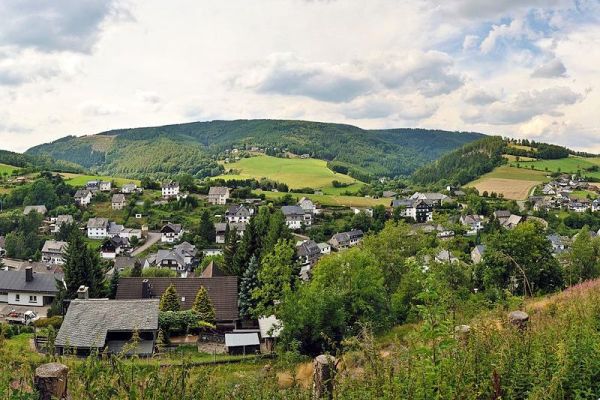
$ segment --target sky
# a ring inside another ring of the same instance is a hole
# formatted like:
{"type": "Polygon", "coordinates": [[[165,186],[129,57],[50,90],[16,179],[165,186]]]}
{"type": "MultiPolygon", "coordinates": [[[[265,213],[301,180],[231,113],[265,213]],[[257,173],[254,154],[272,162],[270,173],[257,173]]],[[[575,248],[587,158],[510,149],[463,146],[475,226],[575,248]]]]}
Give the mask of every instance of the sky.
{"type": "Polygon", "coordinates": [[[600,0],[172,0],[1,0],[0,7],[0,149],[19,151],[69,135],[93,134],[111,129],[219,119],[262,118],[297,119],[347,123],[366,128],[412,127],[470,131],[550,142],[600,154],[600,0]]]}

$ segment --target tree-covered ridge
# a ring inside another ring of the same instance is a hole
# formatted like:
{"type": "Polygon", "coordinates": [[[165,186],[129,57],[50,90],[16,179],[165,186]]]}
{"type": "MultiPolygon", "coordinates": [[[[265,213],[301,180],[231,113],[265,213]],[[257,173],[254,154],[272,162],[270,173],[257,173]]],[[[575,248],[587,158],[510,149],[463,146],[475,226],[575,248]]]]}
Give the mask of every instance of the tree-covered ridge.
{"type": "Polygon", "coordinates": [[[438,184],[442,185],[447,184],[456,184],[463,185],[490,171],[505,162],[502,156],[507,146],[504,140],[500,137],[488,137],[466,145],[461,148],[443,156],[439,160],[416,171],[412,176],[413,181],[418,184],[427,185],[438,184]]]}
{"type": "Polygon", "coordinates": [[[418,129],[365,130],[351,125],[289,120],[237,120],[200,122],[152,127],[115,130],[92,136],[80,137],[69,137],[28,149],[27,154],[50,156],[57,159],[71,161],[105,174],[125,174],[132,177],[148,174],[190,173],[199,177],[218,174],[214,156],[234,147],[250,147],[255,146],[266,149],[286,150],[295,154],[308,154],[313,157],[347,166],[350,174],[360,179],[376,176],[388,176],[407,175],[443,154],[482,137],[480,133],[454,132],[418,129]]]}
{"type": "Polygon", "coordinates": [[[4,150],[0,150],[0,164],[6,164],[21,168],[25,168],[33,170],[48,170],[64,172],[79,172],[82,170],[80,166],[76,165],[71,162],[60,159],[55,159],[47,155],[36,155],[22,154],[4,150]]]}

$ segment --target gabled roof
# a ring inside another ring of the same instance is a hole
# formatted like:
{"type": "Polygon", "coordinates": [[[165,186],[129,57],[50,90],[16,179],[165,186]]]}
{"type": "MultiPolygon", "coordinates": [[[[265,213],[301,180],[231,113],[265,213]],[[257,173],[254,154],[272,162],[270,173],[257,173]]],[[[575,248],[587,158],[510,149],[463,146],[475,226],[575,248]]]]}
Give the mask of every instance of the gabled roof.
{"type": "Polygon", "coordinates": [[[125,198],[126,199],[124,194],[113,194],[112,199],[112,203],[121,203],[125,202],[125,198]]]}
{"type": "Polygon", "coordinates": [[[46,206],[44,205],[34,205],[32,206],[26,206],[23,213],[26,215],[33,211],[35,211],[40,214],[46,214],[47,210],[46,206]]]}
{"type": "Polygon", "coordinates": [[[77,200],[77,198],[81,198],[91,196],[91,192],[89,190],[83,189],[79,189],[81,190],[77,190],[74,196],[77,200]]]}
{"type": "Polygon", "coordinates": [[[227,187],[211,187],[210,186],[208,195],[211,196],[215,195],[213,196],[227,195],[229,192],[229,188],[227,187]]]}
{"type": "Polygon", "coordinates": [[[44,244],[42,249],[42,253],[62,253],[65,251],[68,244],[66,242],[62,241],[47,240],[44,244]]]}
{"type": "Polygon", "coordinates": [[[170,285],[174,285],[179,296],[182,309],[186,310],[192,307],[196,294],[201,286],[205,287],[212,302],[215,309],[216,317],[217,321],[229,321],[238,319],[238,278],[235,276],[223,276],[225,277],[202,278],[168,278],[164,277],[156,278],[133,277],[129,278],[120,278],[116,298],[119,299],[142,299],[142,284],[143,280],[147,279],[151,287],[151,296],[158,299],[170,285]],[[180,300],[185,297],[185,301],[180,300]]]}
{"type": "Polygon", "coordinates": [[[177,188],[179,187],[179,183],[171,181],[162,184],[162,188],[177,188]]]}
{"type": "Polygon", "coordinates": [[[215,260],[211,260],[210,262],[202,272],[200,276],[200,277],[205,278],[209,278],[227,276],[218,266],[214,261],[215,260]]]}
{"type": "Polygon", "coordinates": [[[175,224],[169,223],[165,225],[164,225],[161,230],[161,233],[165,233],[172,232],[176,234],[180,233],[182,229],[182,225],[180,224],[175,224]]]}
{"type": "Polygon", "coordinates": [[[299,256],[308,257],[318,255],[322,252],[320,248],[316,242],[312,240],[307,240],[297,246],[297,253],[299,256]]]}
{"type": "Polygon", "coordinates": [[[74,220],[72,215],[58,215],[56,219],[56,225],[67,224],[69,223],[73,223],[74,220]]]}
{"type": "Polygon", "coordinates": [[[292,206],[282,206],[281,210],[284,215],[285,216],[300,215],[304,215],[305,213],[304,209],[299,206],[296,205],[292,206]]]}
{"type": "Polygon", "coordinates": [[[108,228],[109,222],[110,221],[106,218],[90,218],[87,224],[87,228],[95,228],[100,229],[104,228],[104,229],[108,228]]]}
{"type": "Polygon", "coordinates": [[[6,271],[0,270],[0,291],[17,291],[35,293],[44,293],[53,294],[58,293],[56,281],[54,274],[33,273],[33,280],[29,282],[26,281],[26,271],[6,271]]]}
{"type": "Polygon", "coordinates": [[[56,346],[66,346],[78,348],[103,348],[106,343],[106,336],[110,332],[154,331],[158,330],[159,299],[133,300],[119,300],[97,299],[82,300],[76,299],[71,302],[55,341],[56,346]]]}

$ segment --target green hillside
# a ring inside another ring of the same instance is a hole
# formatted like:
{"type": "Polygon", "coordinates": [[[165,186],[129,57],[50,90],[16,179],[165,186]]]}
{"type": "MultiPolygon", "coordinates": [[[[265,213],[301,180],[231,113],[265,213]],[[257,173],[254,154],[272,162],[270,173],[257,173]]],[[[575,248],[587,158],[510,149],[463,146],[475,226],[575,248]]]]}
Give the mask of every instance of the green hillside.
{"type": "Polygon", "coordinates": [[[433,130],[411,129],[366,130],[349,125],[302,121],[280,120],[237,120],[188,123],[155,127],[114,130],[96,135],[81,137],[68,136],[54,142],[33,147],[27,151],[27,155],[42,155],[79,164],[99,174],[137,177],[148,174],[159,178],[179,173],[189,173],[197,177],[214,176],[222,173],[223,169],[216,161],[216,157],[228,149],[258,147],[269,150],[269,154],[276,154],[286,151],[296,154],[308,154],[313,158],[328,161],[347,169],[348,173],[354,177],[366,179],[375,176],[389,176],[406,175],[446,153],[482,137],[480,133],[452,132],[433,130]]]}
{"type": "Polygon", "coordinates": [[[541,160],[529,161],[525,160],[513,161],[510,164],[515,167],[518,164],[521,168],[532,168],[541,171],[555,172],[574,173],[580,173],[584,176],[600,179],[600,157],[591,157],[571,156],[567,158],[552,160],[541,160]]]}
{"type": "Polygon", "coordinates": [[[68,160],[55,159],[51,156],[43,154],[35,155],[18,153],[4,150],[0,150],[0,164],[4,164],[2,172],[7,170],[6,165],[14,169],[21,169],[26,168],[32,170],[47,170],[67,172],[79,172],[83,169],[78,165],[76,165],[68,160]]]}

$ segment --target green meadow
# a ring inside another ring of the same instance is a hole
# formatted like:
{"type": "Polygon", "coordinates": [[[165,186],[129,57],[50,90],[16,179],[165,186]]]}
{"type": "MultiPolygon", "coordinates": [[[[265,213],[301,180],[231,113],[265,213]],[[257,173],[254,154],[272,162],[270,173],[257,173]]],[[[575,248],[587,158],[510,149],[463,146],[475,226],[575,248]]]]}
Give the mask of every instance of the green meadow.
{"type": "Polygon", "coordinates": [[[334,195],[326,194],[320,195],[310,194],[294,193],[274,192],[257,190],[256,193],[260,194],[264,194],[267,199],[275,200],[284,196],[290,194],[295,198],[299,199],[303,197],[307,197],[313,201],[318,203],[323,206],[334,206],[357,207],[372,207],[379,205],[389,206],[391,201],[389,198],[381,198],[377,199],[371,198],[354,196],[334,195]]]}
{"type": "Polygon", "coordinates": [[[67,184],[74,186],[85,186],[87,182],[91,180],[95,180],[114,181],[118,187],[128,183],[132,182],[139,186],[141,184],[139,180],[107,176],[89,175],[76,174],[68,173],[61,173],[67,184]]]}
{"type": "MultiPolygon", "coordinates": [[[[580,170],[583,175],[598,178],[600,178],[600,172],[591,172],[585,171],[585,169],[596,166],[600,166],[600,157],[587,158],[576,156],[572,156],[567,158],[552,160],[520,161],[518,164],[523,168],[531,168],[532,165],[535,170],[541,171],[575,173],[580,170]]],[[[515,167],[518,163],[514,161],[510,164],[515,167]]]]}
{"type": "Polygon", "coordinates": [[[13,172],[14,171],[18,171],[20,168],[10,165],[0,163],[0,174],[3,175],[5,174],[10,176],[13,172]]]}
{"type": "Polygon", "coordinates": [[[216,177],[228,180],[233,179],[258,179],[265,178],[286,184],[293,189],[297,189],[309,187],[322,190],[327,194],[338,195],[345,192],[355,192],[364,184],[346,175],[334,172],[329,169],[325,161],[316,159],[282,158],[261,155],[248,158],[244,158],[234,163],[225,164],[226,169],[232,172],[216,177]],[[340,188],[334,188],[331,183],[333,179],[351,186],[340,188]]]}

